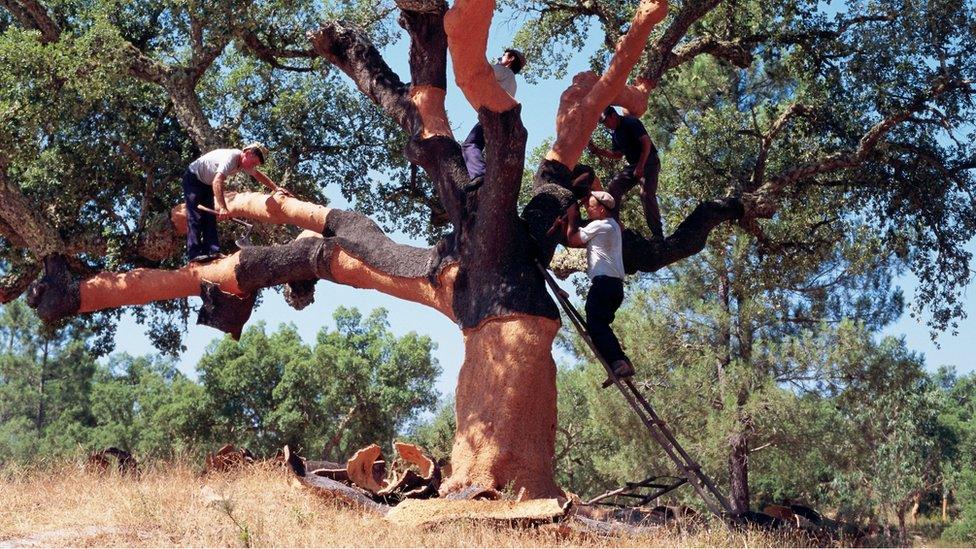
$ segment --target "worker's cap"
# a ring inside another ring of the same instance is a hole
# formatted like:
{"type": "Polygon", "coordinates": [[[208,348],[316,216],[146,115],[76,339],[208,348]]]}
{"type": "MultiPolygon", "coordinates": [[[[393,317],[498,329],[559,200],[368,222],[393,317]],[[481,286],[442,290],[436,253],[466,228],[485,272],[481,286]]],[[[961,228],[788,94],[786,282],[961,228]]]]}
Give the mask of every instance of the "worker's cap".
{"type": "Polygon", "coordinates": [[[616,204],[614,199],[612,195],[607,192],[603,191],[592,191],[591,196],[596,199],[599,203],[609,210],[613,210],[616,204]]]}
{"type": "Polygon", "coordinates": [[[608,116],[613,115],[618,115],[618,113],[613,106],[607,106],[601,114],[600,118],[600,122],[603,122],[608,116]]]}
{"type": "Polygon", "coordinates": [[[509,48],[504,51],[506,53],[510,53],[516,60],[510,68],[513,72],[517,74],[525,67],[527,61],[525,56],[520,50],[509,48]]]}
{"type": "Polygon", "coordinates": [[[255,152],[259,157],[263,165],[270,156],[269,150],[262,142],[252,142],[244,147],[242,150],[245,151],[251,150],[255,152]]]}

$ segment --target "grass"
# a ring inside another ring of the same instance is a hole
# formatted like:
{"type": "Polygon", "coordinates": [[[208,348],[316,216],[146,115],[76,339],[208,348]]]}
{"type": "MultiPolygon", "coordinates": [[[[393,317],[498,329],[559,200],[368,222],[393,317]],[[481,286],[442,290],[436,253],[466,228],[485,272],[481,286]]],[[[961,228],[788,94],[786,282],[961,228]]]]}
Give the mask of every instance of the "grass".
{"type": "Polygon", "coordinates": [[[733,546],[737,547],[809,545],[805,540],[777,537],[757,531],[731,531],[719,525],[709,528],[662,528],[641,536],[567,535],[551,528],[513,527],[509,525],[455,522],[419,531],[396,527],[378,517],[368,516],[291,485],[284,470],[264,463],[235,473],[201,476],[188,464],[158,464],[143,471],[138,479],[88,473],[75,464],[37,469],[8,470],[0,473],[0,544],[59,546],[210,546],[233,547],[294,546],[403,546],[518,547],[733,546]]]}

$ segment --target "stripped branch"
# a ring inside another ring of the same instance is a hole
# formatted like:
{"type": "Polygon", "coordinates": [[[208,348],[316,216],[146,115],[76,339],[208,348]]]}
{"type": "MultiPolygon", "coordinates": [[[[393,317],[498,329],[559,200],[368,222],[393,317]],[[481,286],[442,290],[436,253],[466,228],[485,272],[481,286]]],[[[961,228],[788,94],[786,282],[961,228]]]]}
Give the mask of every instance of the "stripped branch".
{"type": "Polygon", "coordinates": [[[478,112],[483,107],[495,113],[510,111],[518,103],[496,81],[492,67],[486,60],[486,52],[489,31],[495,7],[495,0],[457,0],[444,17],[444,23],[453,64],[456,82],[470,104],[478,112]]]}

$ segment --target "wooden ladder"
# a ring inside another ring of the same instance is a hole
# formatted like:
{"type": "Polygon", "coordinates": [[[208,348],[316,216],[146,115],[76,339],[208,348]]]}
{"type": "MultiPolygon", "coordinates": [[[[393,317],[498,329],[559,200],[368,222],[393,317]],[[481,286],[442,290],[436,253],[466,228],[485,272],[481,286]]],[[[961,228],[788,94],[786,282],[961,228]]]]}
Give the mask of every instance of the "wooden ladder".
{"type": "MultiPolygon", "coordinates": [[[[569,301],[568,296],[558,285],[550,272],[537,262],[538,267],[557,300],[597,359],[601,363],[616,386],[647,429],[652,438],[675,464],[681,479],[692,485],[707,507],[713,514],[722,519],[730,519],[734,514],[726,497],[718,490],[710,478],[682,447],[673,434],[651,405],[634,385],[630,378],[620,379],[615,376],[610,366],[595,346],[590,336],[585,320],[569,301]]],[[[638,485],[642,483],[629,483],[638,485]]]]}

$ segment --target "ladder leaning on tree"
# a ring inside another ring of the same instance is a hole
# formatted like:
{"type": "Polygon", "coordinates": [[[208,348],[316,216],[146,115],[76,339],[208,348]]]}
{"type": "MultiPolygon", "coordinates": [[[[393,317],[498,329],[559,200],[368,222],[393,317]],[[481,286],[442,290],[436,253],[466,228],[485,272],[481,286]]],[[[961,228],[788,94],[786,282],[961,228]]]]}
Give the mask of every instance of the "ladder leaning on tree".
{"type": "Polygon", "coordinates": [[[667,485],[657,484],[654,479],[664,477],[653,477],[637,483],[628,483],[626,487],[606,495],[630,497],[638,500],[637,505],[643,505],[689,482],[701,498],[710,512],[723,519],[731,518],[734,514],[726,498],[716,487],[710,478],[682,447],[667,426],[629,378],[620,379],[615,376],[609,365],[596,348],[589,334],[586,322],[574,306],[568,301],[568,296],[557,284],[551,273],[537,262],[538,267],[557,300],[572,322],[578,332],[607,372],[628,403],[646,427],[652,438],[675,464],[679,474],[677,483],[667,485]],[[657,491],[649,495],[628,493],[641,488],[653,488],[657,491]]]}

